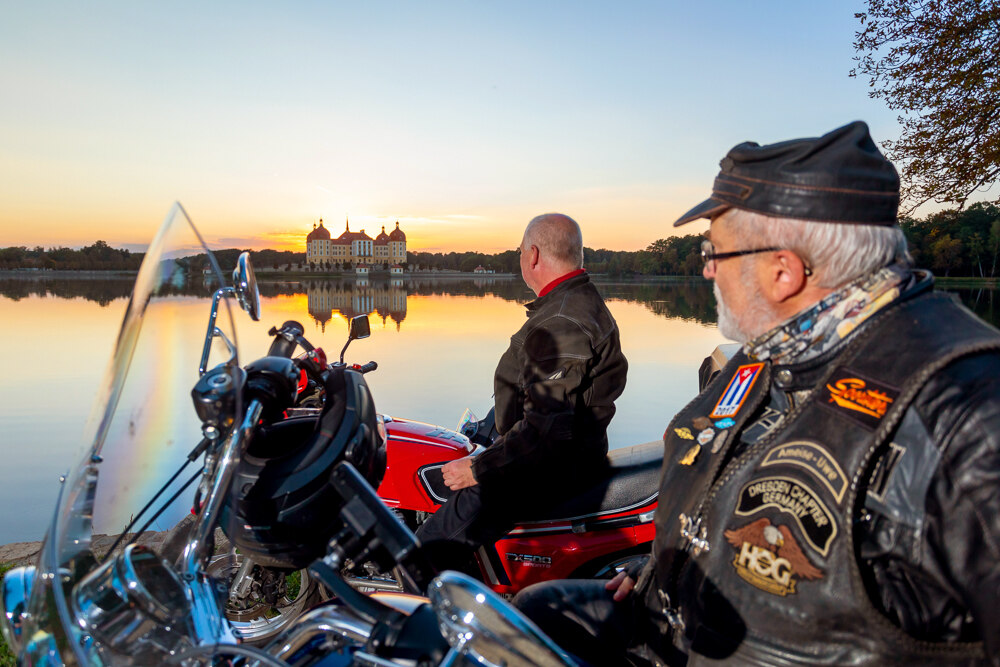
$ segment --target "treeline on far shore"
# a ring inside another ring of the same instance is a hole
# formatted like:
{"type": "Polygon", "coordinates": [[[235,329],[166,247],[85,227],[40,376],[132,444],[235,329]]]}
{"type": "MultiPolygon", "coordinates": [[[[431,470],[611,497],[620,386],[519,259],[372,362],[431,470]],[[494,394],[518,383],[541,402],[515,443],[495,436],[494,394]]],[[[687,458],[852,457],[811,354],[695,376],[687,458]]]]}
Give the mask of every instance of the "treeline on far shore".
{"type": "MultiPolygon", "coordinates": [[[[987,203],[977,203],[966,209],[941,211],[922,218],[903,218],[899,221],[917,265],[945,277],[997,278],[1000,270],[1000,207],[987,203]]],[[[584,264],[590,272],[615,276],[638,275],[696,276],[701,274],[700,245],[703,239],[699,234],[655,240],[643,250],[625,251],[584,248],[584,264]]],[[[144,254],[113,248],[101,240],[92,245],[79,249],[64,248],[20,247],[0,248],[0,270],[21,269],[95,270],[137,270],[144,254]]],[[[471,272],[479,267],[499,273],[520,273],[518,250],[509,250],[500,253],[456,252],[443,253],[407,252],[407,266],[413,270],[450,270],[471,272]]],[[[251,251],[254,266],[264,269],[293,271],[340,270],[354,268],[348,265],[308,265],[304,252],[267,250],[251,251]]],[[[240,249],[227,249],[214,252],[224,271],[234,265],[240,249]]]]}

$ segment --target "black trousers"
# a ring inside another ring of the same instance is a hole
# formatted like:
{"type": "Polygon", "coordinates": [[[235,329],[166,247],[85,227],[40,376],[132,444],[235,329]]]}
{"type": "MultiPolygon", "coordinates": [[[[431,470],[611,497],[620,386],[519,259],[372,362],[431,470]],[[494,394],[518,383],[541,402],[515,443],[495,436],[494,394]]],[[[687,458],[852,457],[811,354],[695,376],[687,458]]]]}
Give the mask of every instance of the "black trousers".
{"type": "Polygon", "coordinates": [[[481,579],[478,566],[474,559],[475,550],[485,544],[493,544],[513,528],[514,521],[507,507],[496,507],[497,503],[484,503],[481,487],[477,485],[457,491],[441,508],[418,527],[416,534],[432,565],[439,571],[447,569],[457,570],[481,579]]]}

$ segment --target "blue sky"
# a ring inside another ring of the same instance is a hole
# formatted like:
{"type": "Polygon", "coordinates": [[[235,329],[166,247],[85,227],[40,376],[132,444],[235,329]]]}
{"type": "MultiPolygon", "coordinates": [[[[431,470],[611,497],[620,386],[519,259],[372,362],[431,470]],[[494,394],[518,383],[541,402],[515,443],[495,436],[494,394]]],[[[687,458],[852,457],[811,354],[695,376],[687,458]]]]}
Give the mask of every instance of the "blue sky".
{"type": "Polygon", "coordinates": [[[867,120],[877,141],[898,136],[895,114],[868,96],[867,81],[849,78],[860,2],[502,2],[320,2],[24,3],[0,2],[0,245],[80,245],[101,238],[114,245],[146,243],[174,200],[180,200],[208,238],[221,245],[291,247],[321,217],[336,233],[349,215],[353,228],[374,232],[399,220],[415,249],[515,248],[528,218],[545,211],[564,211],[581,221],[587,246],[634,250],[671,233],[670,221],[708,194],[720,157],[742,140],[773,141],[820,134],[855,119],[867,120]]]}

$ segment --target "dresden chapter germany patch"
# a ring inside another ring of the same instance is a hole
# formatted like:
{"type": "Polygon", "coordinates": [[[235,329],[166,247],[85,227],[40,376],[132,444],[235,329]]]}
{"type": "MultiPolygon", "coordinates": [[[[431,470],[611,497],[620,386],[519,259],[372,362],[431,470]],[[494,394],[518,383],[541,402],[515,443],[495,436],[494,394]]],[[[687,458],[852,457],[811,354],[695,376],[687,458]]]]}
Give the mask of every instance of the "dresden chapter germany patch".
{"type": "Polygon", "coordinates": [[[736,414],[745,400],[764,366],[764,363],[756,363],[738,367],[736,372],[709,417],[713,419],[718,419],[730,417],[736,414]]]}

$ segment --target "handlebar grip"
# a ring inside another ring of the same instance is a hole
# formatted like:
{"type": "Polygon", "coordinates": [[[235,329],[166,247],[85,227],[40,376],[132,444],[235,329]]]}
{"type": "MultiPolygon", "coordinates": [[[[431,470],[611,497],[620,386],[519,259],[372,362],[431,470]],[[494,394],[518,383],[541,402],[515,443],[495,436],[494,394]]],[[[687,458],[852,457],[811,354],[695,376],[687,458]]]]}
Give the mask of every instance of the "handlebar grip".
{"type": "Polygon", "coordinates": [[[287,358],[291,358],[295,350],[297,343],[295,338],[302,335],[304,332],[303,326],[299,323],[295,321],[286,321],[279,330],[272,329],[270,333],[276,337],[272,343],[268,351],[268,356],[275,356],[287,358]]]}
{"type": "Polygon", "coordinates": [[[374,371],[379,367],[376,361],[370,361],[357,369],[360,373],[364,374],[369,372],[374,371]]]}

